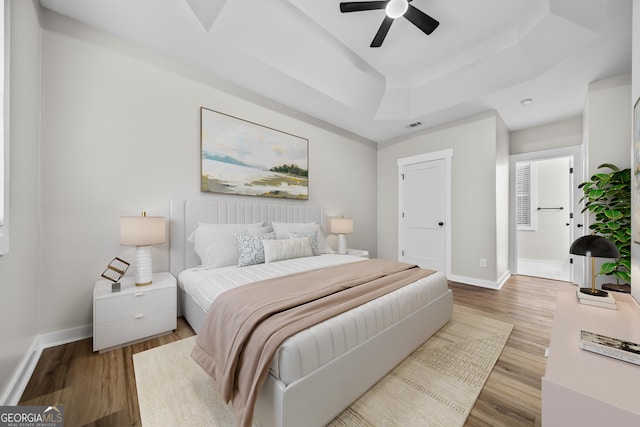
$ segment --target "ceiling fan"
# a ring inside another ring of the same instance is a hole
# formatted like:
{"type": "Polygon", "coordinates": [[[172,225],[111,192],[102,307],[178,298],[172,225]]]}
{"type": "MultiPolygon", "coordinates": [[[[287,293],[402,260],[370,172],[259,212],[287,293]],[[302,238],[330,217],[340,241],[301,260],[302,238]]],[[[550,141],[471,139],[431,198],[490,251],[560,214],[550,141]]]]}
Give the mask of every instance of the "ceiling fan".
{"type": "Polygon", "coordinates": [[[385,1],[372,1],[340,2],[340,10],[342,13],[355,12],[384,9],[386,10],[386,15],[371,44],[370,47],[380,47],[382,44],[389,30],[391,25],[396,18],[403,16],[426,34],[429,35],[438,27],[439,22],[408,3],[413,0],[387,0],[385,1]]]}

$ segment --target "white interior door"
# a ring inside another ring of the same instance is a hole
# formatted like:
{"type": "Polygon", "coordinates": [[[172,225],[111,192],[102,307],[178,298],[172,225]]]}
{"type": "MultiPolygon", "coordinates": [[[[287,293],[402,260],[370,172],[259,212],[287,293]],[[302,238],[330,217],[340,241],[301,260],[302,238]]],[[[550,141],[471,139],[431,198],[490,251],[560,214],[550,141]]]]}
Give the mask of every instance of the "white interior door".
{"type": "Polygon", "coordinates": [[[404,262],[417,264],[421,267],[442,271],[446,271],[446,240],[445,236],[446,218],[446,165],[444,159],[436,159],[428,161],[402,166],[400,171],[401,175],[401,194],[399,240],[399,260],[404,262]]]}

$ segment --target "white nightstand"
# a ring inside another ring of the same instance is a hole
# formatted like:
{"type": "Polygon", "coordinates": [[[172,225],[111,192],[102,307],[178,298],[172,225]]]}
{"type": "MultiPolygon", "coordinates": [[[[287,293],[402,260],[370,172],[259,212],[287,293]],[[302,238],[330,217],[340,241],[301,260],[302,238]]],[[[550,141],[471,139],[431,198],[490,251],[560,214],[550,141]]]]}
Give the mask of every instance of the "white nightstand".
{"type": "Polygon", "coordinates": [[[349,255],[356,256],[369,259],[369,252],[365,250],[355,249],[347,249],[347,254],[349,255]]]}
{"type": "Polygon", "coordinates": [[[146,286],[135,286],[135,277],[126,277],[121,280],[121,292],[111,292],[111,282],[107,280],[100,280],[95,283],[93,299],[93,351],[106,351],[122,345],[154,336],[174,330],[177,326],[177,294],[176,279],[169,273],[158,273],[153,275],[153,284],[146,286]]]}

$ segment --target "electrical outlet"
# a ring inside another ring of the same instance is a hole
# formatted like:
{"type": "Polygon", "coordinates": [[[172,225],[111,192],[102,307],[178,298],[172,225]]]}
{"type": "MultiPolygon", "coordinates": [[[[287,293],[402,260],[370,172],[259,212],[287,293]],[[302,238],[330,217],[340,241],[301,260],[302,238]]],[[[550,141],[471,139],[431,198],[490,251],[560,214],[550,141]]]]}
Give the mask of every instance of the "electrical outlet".
{"type": "Polygon", "coordinates": [[[480,267],[485,268],[487,267],[487,262],[485,258],[480,258],[480,267]]]}

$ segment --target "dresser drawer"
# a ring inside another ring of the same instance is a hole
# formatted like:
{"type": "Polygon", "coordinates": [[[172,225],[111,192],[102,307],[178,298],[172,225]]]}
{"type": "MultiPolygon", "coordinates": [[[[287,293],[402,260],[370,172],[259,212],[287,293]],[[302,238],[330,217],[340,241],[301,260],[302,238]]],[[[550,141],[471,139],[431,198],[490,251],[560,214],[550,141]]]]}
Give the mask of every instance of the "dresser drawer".
{"type": "Polygon", "coordinates": [[[149,290],[141,288],[130,293],[101,298],[95,300],[95,322],[99,324],[116,320],[129,318],[139,314],[144,314],[166,308],[176,307],[176,287],[169,287],[169,288],[149,290]]]}
{"type": "Polygon", "coordinates": [[[177,325],[177,315],[175,303],[173,307],[151,312],[138,313],[128,317],[102,323],[96,323],[94,326],[94,334],[93,347],[94,351],[100,350],[119,345],[129,342],[176,329],[177,325]]]}

